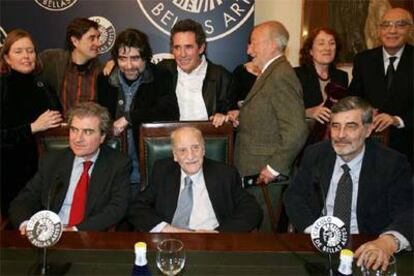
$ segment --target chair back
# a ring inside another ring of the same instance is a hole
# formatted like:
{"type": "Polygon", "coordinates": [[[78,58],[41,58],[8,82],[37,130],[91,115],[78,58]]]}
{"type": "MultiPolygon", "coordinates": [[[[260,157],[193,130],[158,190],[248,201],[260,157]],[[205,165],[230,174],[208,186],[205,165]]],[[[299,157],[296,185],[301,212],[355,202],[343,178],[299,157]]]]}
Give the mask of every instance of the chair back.
{"type": "Polygon", "coordinates": [[[211,122],[207,121],[187,121],[183,122],[166,122],[146,123],[141,125],[139,132],[139,153],[140,163],[141,185],[142,190],[147,185],[149,177],[152,172],[152,168],[155,161],[163,158],[172,157],[172,152],[170,139],[170,135],[172,131],[178,128],[186,126],[196,127],[202,132],[205,142],[205,156],[211,159],[229,164],[233,164],[233,128],[230,123],[226,123],[217,128],[213,126],[211,122]]]}
{"type": "MultiPolygon", "coordinates": [[[[40,156],[44,154],[49,151],[57,150],[69,147],[69,126],[66,124],[61,124],[61,126],[38,133],[36,136],[38,151],[40,156]]],[[[108,134],[105,141],[105,144],[123,153],[127,153],[127,144],[126,135],[124,131],[120,136],[113,136],[112,133],[108,134]]]]}

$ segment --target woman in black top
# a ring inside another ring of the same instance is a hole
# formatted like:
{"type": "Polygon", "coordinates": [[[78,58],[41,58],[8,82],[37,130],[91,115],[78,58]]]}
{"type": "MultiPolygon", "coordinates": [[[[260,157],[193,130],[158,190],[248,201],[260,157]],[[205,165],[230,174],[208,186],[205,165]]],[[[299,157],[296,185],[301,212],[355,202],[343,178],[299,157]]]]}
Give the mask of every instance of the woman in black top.
{"type": "Polygon", "coordinates": [[[348,76],[346,72],[336,68],[336,62],[341,46],[337,33],[329,28],[318,28],[313,30],[305,41],[300,51],[300,67],[296,67],[295,71],[302,85],[306,117],[315,120],[319,124],[324,125],[323,132],[318,134],[319,137],[314,141],[322,139],[326,132],[326,123],[329,122],[331,113],[330,108],[333,102],[345,96],[346,90],[348,86],[348,76]]]}
{"type": "Polygon", "coordinates": [[[39,80],[35,72],[39,72],[39,65],[36,61],[36,54],[33,40],[29,33],[17,28],[9,33],[0,53],[0,58],[1,124],[1,212],[2,216],[6,215],[10,202],[31,178],[37,170],[38,158],[37,149],[34,134],[60,125],[62,118],[59,111],[61,109],[59,101],[55,93],[39,80]]]}

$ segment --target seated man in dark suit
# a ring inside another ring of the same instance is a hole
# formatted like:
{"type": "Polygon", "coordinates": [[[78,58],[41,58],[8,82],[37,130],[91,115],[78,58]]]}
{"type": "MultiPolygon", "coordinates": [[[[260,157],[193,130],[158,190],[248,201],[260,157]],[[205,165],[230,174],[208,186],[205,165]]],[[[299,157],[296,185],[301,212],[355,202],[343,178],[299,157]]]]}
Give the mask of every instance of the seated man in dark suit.
{"type": "Polygon", "coordinates": [[[14,226],[19,228],[23,236],[26,232],[27,222],[34,213],[43,209],[49,209],[59,215],[67,231],[99,230],[106,230],[121,220],[126,213],[129,183],[130,161],[120,153],[102,144],[110,125],[110,119],[108,111],[100,105],[90,102],[83,102],[69,112],[68,122],[70,127],[69,140],[70,148],[49,152],[40,161],[38,171],[25,187],[12,202],[9,213],[10,219],[14,226]]]}
{"type": "Polygon", "coordinates": [[[131,222],[138,231],[165,232],[189,232],[193,231],[210,232],[248,232],[258,227],[262,217],[262,211],[252,196],[242,189],[241,180],[236,168],[204,158],[205,150],[204,140],[201,133],[198,129],[190,127],[176,129],[171,135],[172,146],[174,158],[159,160],[154,164],[152,177],[146,190],[139,194],[136,200],[130,208],[129,218],[131,222]]]}
{"type": "Polygon", "coordinates": [[[346,97],[333,106],[330,125],[331,129],[331,141],[324,141],[311,146],[306,149],[297,175],[285,193],[285,203],[288,216],[299,231],[309,232],[314,221],[322,215],[334,215],[342,219],[352,234],[379,234],[378,238],[362,245],[356,252],[359,267],[362,263],[369,267],[373,265],[375,269],[381,266],[385,270],[390,255],[403,249],[409,248],[413,243],[414,234],[412,209],[413,195],[413,186],[411,180],[410,167],[406,157],[395,151],[368,139],[373,129],[373,109],[367,102],[357,97],[346,97]],[[339,208],[340,202],[345,203],[346,208],[339,208]],[[342,178],[350,180],[345,183],[342,178]],[[341,213],[339,209],[347,211],[341,213]]]}

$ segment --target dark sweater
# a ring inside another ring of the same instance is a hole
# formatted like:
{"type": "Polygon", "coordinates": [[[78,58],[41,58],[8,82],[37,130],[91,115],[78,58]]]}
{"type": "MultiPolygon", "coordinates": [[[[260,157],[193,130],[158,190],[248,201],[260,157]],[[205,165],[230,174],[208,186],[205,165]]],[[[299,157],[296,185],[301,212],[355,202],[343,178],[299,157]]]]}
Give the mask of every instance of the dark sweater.
{"type": "Polygon", "coordinates": [[[16,196],[18,192],[33,175],[36,171],[38,158],[36,145],[34,137],[31,132],[30,124],[36,120],[42,113],[48,109],[61,110],[60,105],[55,93],[50,90],[43,82],[38,81],[37,77],[32,74],[22,74],[12,70],[11,73],[0,75],[1,101],[1,189],[1,210],[2,214],[6,214],[10,201],[16,196]]]}

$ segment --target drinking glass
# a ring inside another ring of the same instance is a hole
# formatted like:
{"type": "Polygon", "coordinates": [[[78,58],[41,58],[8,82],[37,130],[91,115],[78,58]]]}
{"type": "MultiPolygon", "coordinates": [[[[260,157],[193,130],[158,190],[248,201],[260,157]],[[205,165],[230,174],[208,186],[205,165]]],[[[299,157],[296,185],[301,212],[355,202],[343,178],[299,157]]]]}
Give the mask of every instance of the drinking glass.
{"type": "Polygon", "coordinates": [[[362,276],[397,276],[397,270],[396,261],[395,257],[391,255],[389,262],[389,264],[386,271],[383,271],[380,266],[380,268],[376,270],[370,269],[365,268],[362,264],[361,269],[362,276]]]}
{"type": "Polygon", "coordinates": [[[183,268],[185,264],[185,258],[186,260],[185,254],[184,247],[183,243],[179,240],[175,239],[168,239],[160,242],[157,246],[156,262],[158,267],[162,273],[166,275],[171,276],[178,274],[183,268]]]}

